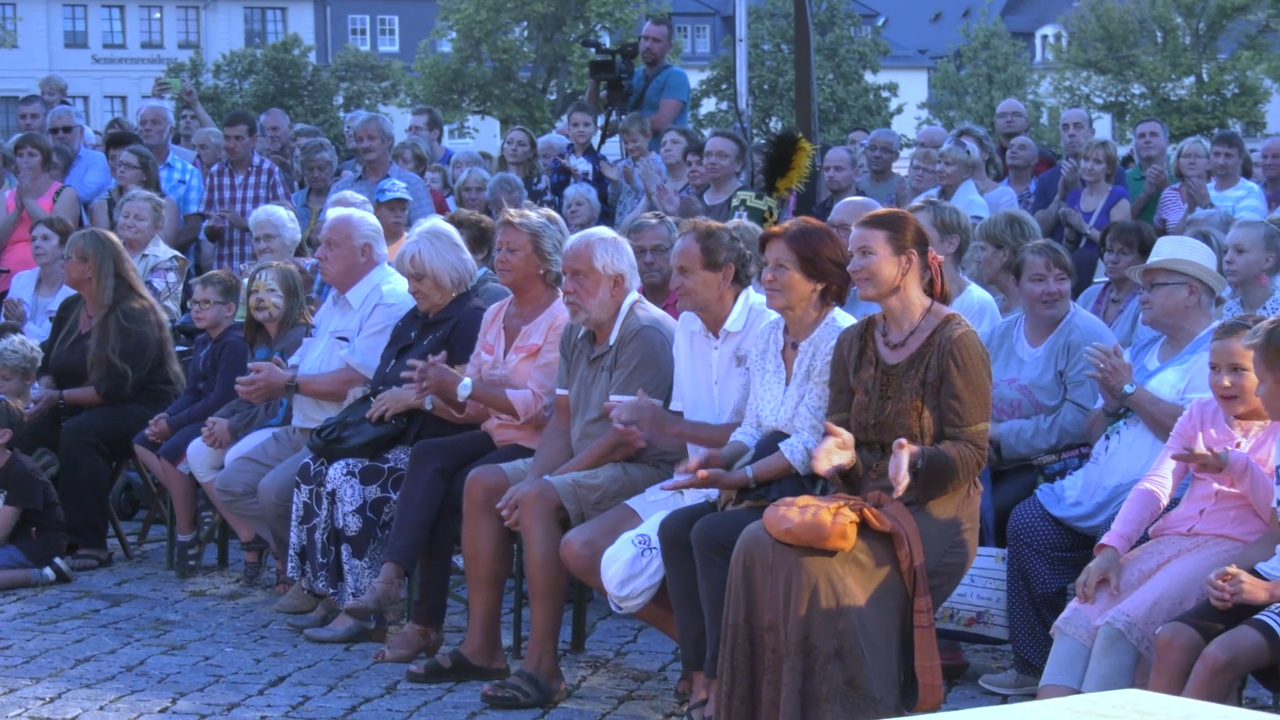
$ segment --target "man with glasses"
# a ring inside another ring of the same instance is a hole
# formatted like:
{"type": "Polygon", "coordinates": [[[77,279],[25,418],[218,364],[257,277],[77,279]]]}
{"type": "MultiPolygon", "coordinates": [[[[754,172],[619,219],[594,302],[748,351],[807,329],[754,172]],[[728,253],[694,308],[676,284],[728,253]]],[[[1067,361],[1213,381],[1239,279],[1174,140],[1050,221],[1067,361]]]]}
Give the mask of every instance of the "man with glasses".
{"type": "MultiPolygon", "coordinates": [[[[667,57],[673,46],[674,25],[668,17],[655,17],[649,19],[644,26],[639,39],[642,67],[637,68],[632,81],[633,93],[628,102],[628,112],[637,111],[649,119],[651,134],[649,150],[659,152],[661,136],[669,127],[687,127],[691,89],[687,74],[681,69],[667,63],[667,57]]],[[[594,108],[599,108],[602,99],[598,82],[592,79],[586,96],[587,102],[594,108]]]]}
{"type": "Polygon", "coordinates": [[[416,137],[426,142],[431,156],[431,164],[439,164],[449,168],[454,152],[442,144],[444,128],[443,118],[440,112],[432,107],[420,106],[413,109],[407,133],[409,137],[416,137]]]}
{"type": "Polygon", "coordinates": [[[181,224],[175,248],[183,252],[197,239],[204,218],[201,214],[204,190],[203,176],[192,163],[179,156],[171,143],[173,134],[174,120],[170,106],[162,100],[148,99],[140,103],[136,118],[138,133],[143,143],[154,155],[159,168],[159,177],[162,191],[177,202],[181,224]]]}
{"type": "Polygon", "coordinates": [[[867,139],[863,150],[868,172],[857,183],[858,194],[872,198],[885,207],[901,207],[909,203],[912,198],[905,178],[894,172],[894,165],[900,156],[900,138],[896,132],[888,128],[880,128],[871,132],[867,139]]]}
{"type": "MultiPolygon", "coordinates": [[[[854,226],[862,217],[882,207],[876,200],[866,197],[854,196],[842,199],[833,207],[827,220],[828,226],[832,228],[847,246],[854,226]]],[[[877,304],[858,299],[856,288],[852,288],[848,299],[842,309],[847,313],[859,320],[880,311],[877,304]]]]}
{"type": "MultiPolygon", "coordinates": [[[[1026,107],[1020,100],[1008,98],[998,104],[995,115],[995,124],[999,145],[998,149],[1003,165],[1007,166],[1006,155],[1014,139],[1028,134],[1030,127],[1030,121],[1026,107]]],[[[1033,168],[1034,175],[1039,176],[1057,164],[1057,160],[1051,152],[1037,146],[1037,155],[1033,168]]],[[[996,181],[1001,178],[991,178],[996,181]]]]}
{"type": "Polygon", "coordinates": [[[106,156],[101,152],[91,149],[84,144],[84,117],[80,109],[59,104],[48,112],[47,129],[52,142],[66,147],[74,158],[71,166],[66,169],[64,183],[76,189],[82,204],[87,205],[102,195],[112,183],[112,175],[106,156]]]}
{"type": "Polygon", "coordinates": [[[677,306],[677,295],[669,287],[672,271],[670,255],[677,238],[677,225],[665,214],[658,212],[646,212],[632,221],[624,231],[634,253],[641,280],[641,293],[646,300],[659,307],[677,320],[680,312],[677,306]]]}

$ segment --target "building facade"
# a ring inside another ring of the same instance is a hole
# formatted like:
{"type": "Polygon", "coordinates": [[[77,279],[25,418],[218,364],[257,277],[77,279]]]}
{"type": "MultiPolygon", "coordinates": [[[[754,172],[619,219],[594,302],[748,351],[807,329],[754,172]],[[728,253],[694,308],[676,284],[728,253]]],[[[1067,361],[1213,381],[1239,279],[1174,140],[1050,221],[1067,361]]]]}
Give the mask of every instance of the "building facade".
{"type": "Polygon", "coordinates": [[[132,117],[140,100],[150,95],[153,84],[170,62],[186,60],[198,48],[209,61],[228,51],[273,42],[295,32],[311,45],[315,39],[314,2],[297,0],[157,0],[105,2],[34,0],[0,0],[0,138],[13,135],[18,98],[38,91],[37,80],[53,72],[68,79],[70,99],[84,111],[89,126],[100,130],[109,118],[123,115],[132,117]]]}

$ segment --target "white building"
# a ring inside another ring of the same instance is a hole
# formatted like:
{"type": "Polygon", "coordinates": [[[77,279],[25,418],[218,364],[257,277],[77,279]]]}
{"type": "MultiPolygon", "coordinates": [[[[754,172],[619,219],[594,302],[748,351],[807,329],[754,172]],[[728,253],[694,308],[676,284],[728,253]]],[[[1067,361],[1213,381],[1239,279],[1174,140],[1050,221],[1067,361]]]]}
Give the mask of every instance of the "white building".
{"type": "Polygon", "coordinates": [[[110,117],[133,114],[141,98],[149,96],[155,79],[162,76],[168,63],[186,59],[199,47],[208,62],[231,50],[277,41],[289,33],[297,33],[309,44],[315,44],[315,3],[293,0],[146,0],[139,2],[54,2],[50,0],[0,0],[0,137],[10,137],[16,130],[16,103],[21,96],[38,93],[37,80],[54,71],[68,80],[71,99],[85,111],[89,125],[99,130],[110,117]]]}

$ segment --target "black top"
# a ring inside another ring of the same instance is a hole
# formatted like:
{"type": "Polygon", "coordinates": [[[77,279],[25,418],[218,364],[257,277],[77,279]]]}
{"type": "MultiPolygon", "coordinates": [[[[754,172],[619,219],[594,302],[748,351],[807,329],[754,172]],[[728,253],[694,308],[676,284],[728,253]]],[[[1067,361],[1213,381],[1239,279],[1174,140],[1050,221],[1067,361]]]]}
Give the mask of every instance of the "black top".
{"type": "MultiPolygon", "coordinates": [[[[410,369],[408,361],[412,359],[422,360],[442,352],[447,352],[447,364],[455,367],[467,364],[475,347],[486,306],[471,289],[455,297],[448,305],[429,317],[413,307],[393,328],[370,385],[377,392],[405,384],[400,374],[410,369]]],[[[411,444],[425,438],[445,436],[466,430],[472,427],[455,424],[423,410],[414,410],[409,413],[405,442],[411,444]]]]}
{"type": "Polygon", "coordinates": [[[163,409],[181,392],[180,379],[169,371],[177,366],[170,336],[150,337],[150,329],[164,325],[164,320],[155,320],[161,310],[148,298],[122,303],[108,312],[121,313],[119,328],[130,336],[122,339],[120,350],[123,367],[110,369],[94,382],[90,382],[89,360],[94,331],[79,332],[80,314],[84,305],[83,296],[77,294],[69,297],[60,305],[52,323],[50,335],[44,344],[44,358],[38,373],[39,377],[51,376],[58,389],[69,389],[92,385],[106,405],[137,403],[163,409]]]}
{"type": "Polygon", "coordinates": [[[65,554],[66,546],[65,519],[56,491],[48,479],[31,458],[15,450],[0,469],[0,505],[15,507],[22,511],[16,524],[7,542],[21,551],[36,567],[44,567],[55,557],[65,554]]]}

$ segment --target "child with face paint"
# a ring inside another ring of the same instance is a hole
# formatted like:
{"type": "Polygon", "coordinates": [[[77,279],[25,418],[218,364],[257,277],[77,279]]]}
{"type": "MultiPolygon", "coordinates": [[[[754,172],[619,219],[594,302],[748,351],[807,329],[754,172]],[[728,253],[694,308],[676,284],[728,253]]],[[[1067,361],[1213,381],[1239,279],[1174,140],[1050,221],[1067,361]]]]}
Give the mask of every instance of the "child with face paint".
{"type": "MultiPolygon", "coordinates": [[[[257,264],[249,273],[246,285],[246,313],[243,335],[251,362],[283,360],[294,354],[310,330],[312,321],[303,280],[294,263],[287,261],[268,261],[257,264]]],[[[183,477],[188,487],[194,488],[192,477],[202,486],[213,503],[218,506],[217,496],[207,487],[227,462],[257,444],[276,428],[290,421],[287,400],[255,404],[236,397],[232,399],[215,412],[201,425],[199,434],[190,440],[186,448],[186,460],[191,474],[183,477]]],[[[251,526],[219,506],[219,512],[240,538],[245,554],[245,568],[241,580],[247,584],[256,584],[262,572],[266,541],[256,535],[251,526]]],[[[175,514],[178,533],[192,532],[196,521],[194,504],[179,506],[175,499],[175,514]]],[[[181,544],[176,567],[181,575],[181,544]]],[[[207,542],[203,535],[197,541],[207,542]]]]}

